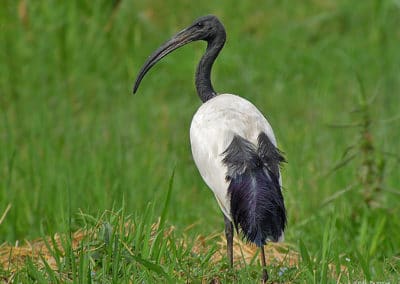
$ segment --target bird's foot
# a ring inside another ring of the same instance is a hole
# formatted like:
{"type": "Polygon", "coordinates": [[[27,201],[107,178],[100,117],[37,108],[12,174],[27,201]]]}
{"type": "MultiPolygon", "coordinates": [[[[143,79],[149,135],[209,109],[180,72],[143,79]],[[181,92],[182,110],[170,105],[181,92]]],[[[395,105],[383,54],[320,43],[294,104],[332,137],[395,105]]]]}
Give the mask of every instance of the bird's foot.
{"type": "Polygon", "coordinates": [[[265,284],[266,283],[267,283],[269,278],[267,270],[264,268],[262,272],[262,276],[261,283],[265,284]]]}

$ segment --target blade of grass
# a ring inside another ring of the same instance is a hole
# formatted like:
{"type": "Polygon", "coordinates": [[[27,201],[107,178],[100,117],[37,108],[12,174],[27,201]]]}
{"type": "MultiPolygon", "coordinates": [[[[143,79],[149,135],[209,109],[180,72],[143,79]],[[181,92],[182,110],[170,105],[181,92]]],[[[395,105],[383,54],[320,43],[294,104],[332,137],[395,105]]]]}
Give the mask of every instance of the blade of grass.
{"type": "Polygon", "coordinates": [[[386,223],[386,216],[383,216],[379,221],[378,225],[376,226],[375,227],[375,232],[372,239],[369,252],[369,255],[372,256],[374,255],[377,249],[379,244],[383,242],[382,238],[384,238],[384,236],[383,234],[386,223]]]}
{"type": "Polygon", "coordinates": [[[313,261],[312,261],[307,248],[306,247],[303,241],[300,238],[299,244],[300,254],[303,261],[310,274],[313,275],[313,261]]]}
{"type": "Polygon", "coordinates": [[[50,266],[47,261],[43,256],[42,254],[39,254],[40,260],[41,258],[43,265],[44,263],[45,269],[45,270],[51,281],[51,283],[59,283],[59,282],[54,271],[50,266]]]}
{"type": "Polygon", "coordinates": [[[171,280],[169,276],[165,271],[162,266],[144,259],[139,256],[134,254],[130,248],[128,247],[126,243],[122,242],[123,245],[130,255],[134,260],[142,265],[149,270],[157,273],[158,274],[163,276],[170,281],[171,280]]]}
{"type": "Polygon", "coordinates": [[[173,186],[175,172],[175,168],[174,168],[169,179],[168,189],[167,192],[165,200],[163,209],[161,215],[160,219],[160,223],[159,227],[164,229],[164,225],[166,220],[166,216],[168,212],[169,206],[170,206],[171,194],[173,186]]]}
{"type": "Polygon", "coordinates": [[[359,250],[356,250],[355,253],[357,259],[363,271],[366,282],[369,283],[371,279],[371,277],[369,265],[369,256],[367,255],[362,255],[359,250]]]}
{"type": "Polygon", "coordinates": [[[36,281],[38,282],[36,283],[47,283],[48,281],[37,268],[34,264],[30,257],[26,261],[26,267],[28,276],[32,279],[36,281]]]}

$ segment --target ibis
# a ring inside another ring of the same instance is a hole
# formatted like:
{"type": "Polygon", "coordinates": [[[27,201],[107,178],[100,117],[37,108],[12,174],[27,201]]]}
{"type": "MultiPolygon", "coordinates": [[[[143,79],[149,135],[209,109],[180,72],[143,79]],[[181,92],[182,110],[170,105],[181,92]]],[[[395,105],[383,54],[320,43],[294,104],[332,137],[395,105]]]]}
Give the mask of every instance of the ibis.
{"type": "Polygon", "coordinates": [[[227,247],[227,256],[230,266],[233,267],[233,239],[234,229],[243,236],[246,241],[253,243],[260,248],[260,254],[262,269],[262,279],[265,283],[268,279],[264,246],[269,241],[276,242],[282,240],[287,220],[282,190],[280,168],[285,159],[277,147],[277,143],[272,129],[269,123],[260,111],[249,101],[233,94],[218,94],[214,89],[211,80],[211,71],[214,62],[226,41],[226,34],[224,26],[216,16],[208,15],[196,20],[188,27],[178,33],[151,54],[139,72],[134,85],[133,94],[137,91],[144,76],[159,60],[178,48],[191,42],[201,40],[207,42],[207,48],[197,67],[195,75],[195,84],[198,95],[202,103],[193,117],[190,128],[190,141],[193,159],[203,180],[212,191],[223,214],[224,218],[227,247]]]}

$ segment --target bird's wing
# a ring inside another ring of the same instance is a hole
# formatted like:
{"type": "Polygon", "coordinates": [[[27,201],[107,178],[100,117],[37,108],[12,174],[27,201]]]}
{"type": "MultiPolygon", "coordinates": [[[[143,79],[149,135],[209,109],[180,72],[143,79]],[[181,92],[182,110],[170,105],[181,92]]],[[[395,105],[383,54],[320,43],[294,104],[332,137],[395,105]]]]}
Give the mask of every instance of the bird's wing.
{"type": "MultiPolygon", "coordinates": [[[[248,101],[235,95],[224,94],[219,95],[203,104],[196,113],[192,121],[190,132],[192,155],[202,177],[211,190],[213,191],[224,214],[230,219],[230,202],[227,194],[229,183],[226,179],[228,167],[222,161],[224,157],[223,153],[228,147],[236,136],[242,137],[254,145],[258,144],[259,134],[263,132],[269,139],[270,143],[276,145],[275,138],[271,127],[268,122],[258,109],[248,101]]],[[[269,150],[268,146],[263,144],[262,150],[269,150]]]]}

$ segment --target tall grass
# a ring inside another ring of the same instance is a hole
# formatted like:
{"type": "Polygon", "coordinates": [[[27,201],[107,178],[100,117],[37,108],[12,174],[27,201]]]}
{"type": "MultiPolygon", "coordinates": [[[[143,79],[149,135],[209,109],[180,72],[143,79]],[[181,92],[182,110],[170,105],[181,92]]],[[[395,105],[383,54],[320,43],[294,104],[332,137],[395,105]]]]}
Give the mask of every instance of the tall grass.
{"type": "MultiPolygon", "coordinates": [[[[279,144],[289,162],[283,170],[284,193],[290,219],[286,240],[299,246],[302,260],[288,280],[324,282],[353,280],[398,281],[400,230],[398,197],[400,180],[398,159],[385,156],[384,178],[386,190],[380,191],[382,206],[373,210],[360,204],[364,201],[356,191],[349,191],[337,198],[336,194],[350,185],[359,186],[361,182],[357,177],[360,164],[351,163],[331,174],[326,175],[341,159],[348,146],[358,142],[356,128],[331,129],[328,125],[350,123],[356,120],[351,112],[358,104],[359,76],[368,97],[375,97],[369,108],[375,148],[395,156],[399,154],[400,55],[398,51],[400,18],[398,0],[343,1],[243,1],[234,5],[226,1],[175,2],[122,0],[118,1],[34,1],[20,0],[1,3],[0,12],[0,217],[0,242],[28,239],[60,232],[74,231],[86,225],[79,212],[93,216],[97,222],[106,210],[123,208],[119,221],[107,220],[116,228],[125,215],[133,214],[145,231],[158,216],[163,215],[163,222],[176,226],[178,235],[190,225],[189,236],[206,235],[223,229],[222,216],[212,195],[202,181],[191,158],[188,134],[191,117],[201,103],[195,94],[193,83],[194,67],[206,46],[197,43],[176,52],[153,69],[145,79],[137,96],[131,96],[132,83],[139,68],[151,51],[198,16],[210,13],[218,15],[224,23],[228,33],[228,42],[215,64],[213,79],[217,91],[241,95],[257,105],[274,127],[279,144]],[[174,168],[175,176],[168,210],[163,210],[160,201],[167,196],[170,174],[174,168]],[[150,202],[155,209],[147,218],[144,213],[150,202]],[[330,275],[327,264],[336,265],[336,275],[330,275]],[[345,265],[347,273],[340,273],[345,265]]],[[[158,245],[147,249],[142,262],[130,259],[128,265],[120,254],[129,252],[113,234],[114,244],[104,247],[102,279],[128,280],[122,271],[139,271],[148,261],[156,266],[143,269],[142,281],[164,278],[162,270],[172,279],[179,270],[192,269],[185,277],[211,275],[220,271],[189,257],[186,263],[178,263],[179,269],[169,261],[159,268],[160,260],[169,252],[176,256],[190,253],[182,248],[158,245]],[[108,259],[115,254],[118,264],[108,259]]],[[[94,280],[90,256],[82,254],[77,265],[64,270],[90,282],[94,280]]],[[[55,280],[53,273],[39,274],[28,261],[29,279],[55,280]]],[[[250,269],[241,273],[243,280],[257,272],[250,269]]],[[[141,231],[129,236],[131,244],[141,231]]]]}

